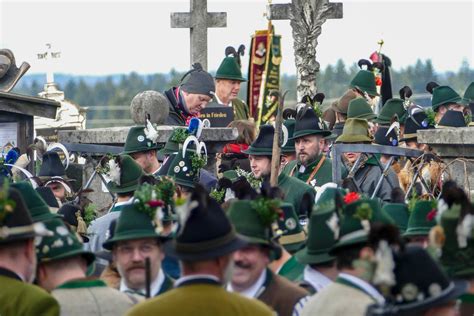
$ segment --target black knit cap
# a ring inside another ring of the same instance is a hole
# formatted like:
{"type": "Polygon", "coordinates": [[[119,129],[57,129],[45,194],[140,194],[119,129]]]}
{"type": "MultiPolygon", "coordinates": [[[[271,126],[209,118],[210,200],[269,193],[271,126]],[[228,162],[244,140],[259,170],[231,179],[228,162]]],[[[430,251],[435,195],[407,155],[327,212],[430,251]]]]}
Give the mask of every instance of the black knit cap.
{"type": "Polygon", "coordinates": [[[211,97],[215,94],[215,85],[213,77],[209,73],[205,71],[199,63],[195,63],[192,67],[194,67],[184,75],[181,80],[181,89],[186,92],[192,94],[202,94],[211,97]],[[186,82],[183,80],[187,78],[186,82]]]}
{"type": "Polygon", "coordinates": [[[165,245],[165,251],[168,255],[184,261],[203,261],[229,254],[247,245],[247,243],[244,238],[238,235],[224,212],[220,206],[214,199],[210,198],[208,193],[201,185],[197,184],[193,193],[188,207],[189,215],[183,226],[179,230],[175,239],[165,245]]]}

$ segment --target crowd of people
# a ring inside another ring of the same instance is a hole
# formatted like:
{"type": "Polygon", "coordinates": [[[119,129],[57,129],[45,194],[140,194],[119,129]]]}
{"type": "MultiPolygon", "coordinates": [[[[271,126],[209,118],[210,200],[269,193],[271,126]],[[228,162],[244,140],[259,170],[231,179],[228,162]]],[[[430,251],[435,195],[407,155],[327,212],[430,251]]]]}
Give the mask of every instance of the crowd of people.
{"type": "Polygon", "coordinates": [[[304,98],[295,108],[284,109],[281,131],[275,129],[275,124],[255,125],[244,102],[237,98],[243,77],[236,57],[228,56],[223,61],[214,78],[196,64],[178,85],[165,92],[170,111],[167,124],[176,125],[164,147],[157,142],[159,132],[151,122],[130,128],[122,154],[103,156],[95,170],[107,181],[107,189],[114,197],[113,205],[99,217],[71,196],[74,192],[58,151],[43,152],[37,177],[20,177],[16,172],[29,163],[29,155],[17,157],[16,169],[2,164],[2,190],[0,194],[0,315],[360,315],[473,315],[474,308],[474,207],[466,190],[448,178],[442,163],[428,146],[417,141],[417,130],[469,127],[474,95],[474,83],[470,84],[462,98],[451,87],[430,83],[426,86],[432,95],[432,109],[426,109],[411,102],[409,86],[400,90],[400,97],[387,100],[378,114],[373,111],[379,95],[374,74],[363,69],[353,78],[345,94],[323,111],[319,99],[304,98]],[[212,104],[233,107],[236,120],[230,124],[240,134],[236,140],[225,145],[218,157],[217,167],[209,168],[206,144],[201,138],[203,123],[198,117],[199,111],[212,104]],[[382,150],[375,154],[345,150],[341,156],[333,156],[333,144],[348,148],[357,144],[381,148],[396,147],[416,149],[420,157],[393,156],[382,150]],[[281,132],[280,157],[274,157],[274,134],[281,132]],[[341,179],[332,178],[336,159],[341,167],[341,179]],[[269,184],[272,174],[278,179],[276,185],[269,184]],[[276,158],[279,168],[271,168],[276,158]]]}

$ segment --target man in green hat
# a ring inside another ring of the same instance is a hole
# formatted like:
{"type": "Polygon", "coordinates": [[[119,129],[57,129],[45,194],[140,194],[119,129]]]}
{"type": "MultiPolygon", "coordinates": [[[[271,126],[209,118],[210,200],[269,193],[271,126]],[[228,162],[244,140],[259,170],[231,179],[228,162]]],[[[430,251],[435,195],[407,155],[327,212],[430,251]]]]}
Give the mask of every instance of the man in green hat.
{"type": "Polygon", "coordinates": [[[290,176],[295,177],[316,189],[327,183],[332,181],[332,163],[323,153],[325,142],[324,137],[331,135],[330,131],[324,129],[324,124],[317,115],[313,108],[309,107],[303,107],[297,114],[293,139],[295,140],[296,160],[288,163],[282,172],[290,176]]]}
{"type": "Polygon", "coordinates": [[[46,292],[39,287],[29,284],[33,282],[35,276],[37,261],[35,250],[35,236],[44,236],[47,232],[41,222],[34,225],[26,206],[18,190],[13,188],[7,189],[3,187],[3,193],[0,199],[1,206],[0,213],[0,315],[42,315],[51,316],[60,314],[60,309],[56,300],[46,292]],[[42,227],[41,231],[38,229],[42,227]]]}
{"type": "Polygon", "coordinates": [[[365,119],[370,122],[376,119],[377,117],[370,105],[365,99],[361,97],[357,97],[349,102],[349,105],[347,114],[347,118],[356,118],[365,119]]]}
{"type": "MultiPolygon", "coordinates": [[[[243,152],[249,155],[250,166],[254,177],[263,181],[270,179],[273,141],[274,133],[275,131],[273,126],[269,125],[262,125],[260,129],[257,139],[253,142],[247,150],[243,152]]],[[[278,176],[278,185],[284,194],[284,201],[292,204],[298,215],[302,212],[301,207],[303,200],[314,200],[314,190],[308,185],[302,181],[294,177],[291,177],[282,172],[278,176]]]]}
{"type": "Polygon", "coordinates": [[[131,127],[128,133],[124,148],[123,154],[130,155],[142,168],[145,173],[157,176],[158,171],[161,167],[157,156],[158,144],[156,143],[158,134],[152,124],[148,121],[146,126],[135,126],[131,127]]]}
{"type": "MultiPolygon", "coordinates": [[[[354,182],[360,192],[370,194],[374,192],[380,178],[383,177],[382,184],[375,196],[384,201],[390,201],[391,193],[393,189],[399,187],[398,179],[393,170],[389,168],[386,176],[384,176],[380,167],[377,163],[375,156],[369,157],[363,153],[347,152],[343,154],[342,158],[345,163],[346,168],[350,170],[359,157],[363,155],[359,163],[358,168],[348,175],[354,182]]],[[[372,138],[369,134],[368,128],[369,128],[367,120],[358,118],[349,118],[344,127],[343,134],[336,139],[336,143],[351,144],[371,144],[372,138]]]]}
{"type": "Polygon", "coordinates": [[[234,120],[246,120],[250,118],[249,108],[244,102],[238,98],[241,83],[247,81],[242,75],[240,60],[240,54],[236,52],[231,55],[226,56],[217,70],[215,77],[215,82],[216,90],[212,101],[208,105],[209,107],[218,105],[231,106],[234,112],[234,120]]]}
{"type": "Polygon", "coordinates": [[[187,126],[193,117],[197,117],[202,109],[204,109],[211,100],[215,91],[215,87],[214,80],[210,74],[204,70],[203,70],[200,63],[193,64],[192,69],[185,74],[181,80],[179,85],[164,92],[164,94],[168,101],[169,114],[165,124],[169,125],[187,126]]]}
{"type": "Polygon", "coordinates": [[[351,81],[349,86],[358,96],[362,97],[366,100],[371,103],[371,107],[373,107],[373,103],[379,95],[376,85],[375,77],[373,72],[367,70],[361,69],[355,76],[351,81]]]}
{"type": "Polygon", "coordinates": [[[83,249],[83,244],[79,240],[76,234],[69,230],[61,219],[54,219],[46,222],[46,228],[52,232],[52,236],[42,238],[36,246],[36,251],[38,262],[38,267],[36,277],[39,286],[50,292],[60,305],[62,315],[114,315],[123,314],[136,303],[137,299],[108,287],[102,280],[92,280],[87,278],[87,267],[91,265],[95,259],[94,254],[83,249]]]}
{"type": "Polygon", "coordinates": [[[452,110],[462,112],[464,111],[464,101],[458,93],[448,86],[439,86],[435,84],[434,89],[432,85],[429,89],[430,84],[428,84],[427,89],[432,95],[432,110],[436,113],[435,118],[435,122],[439,123],[442,118],[448,110],[452,110]]]}
{"type": "Polygon", "coordinates": [[[309,220],[308,235],[305,247],[296,253],[296,259],[305,266],[300,285],[313,294],[317,293],[330,284],[336,279],[338,272],[335,262],[335,257],[329,255],[329,251],[335,244],[338,238],[339,230],[339,219],[338,215],[341,205],[338,205],[342,198],[339,189],[333,188],[327,188],[321,195],[314,208],[309,220]]]}
{"type": "MultiPolygon", "coordinates": [[[[116,224],[113,236],[106,241],[102,246],[106,249],[112,251],[114,261],[121,278],[120,287],[120,292],[131,293],[146,296],[147,292],[145,262],[147,258],[150,260],[150,275],[149,294],[152,297],[162,294],[171,289],[173,285],[172,279],[164,273],[161,264],[164,258],[163,243],[169,238],[162,236],[162,221],[155,219],[161,216],[157,214],[164,211],[158,206],[153,206],[153,203],[160,205],[166,202],[158,198],[150,199],[153,195],[151,192],[156,192],[156,187],[145,183],[136,193],[137,198],[133,204],[126,205],[120,214],[116,224]]],[[[154,193],[159,196],[162,193],[154,193]]]]}
{"type": "Polygon", "coordinates": [[[343,213],[341,218],[339,239],[328,253],[336,257],[337,268],[340,272],[335,281],[328,285],[311,298],[304,307],[301,315],[365,315],[368,306],[375,303],[383,304],[385,300],[381,293],[375,288],[391,282],[393,278],[383,278],[387,275],[379,275],[384,269],[377,269],[377,260],[375,254],[381,251],[388,252],[392,245],[397,247],[401,244],[398,231],[392,224],[392,219],[380,209],[379,201],[365,198],[354,192],[349,192],[344,197],[343,213]]]}
{"type": "Polygon", "coordinates": [[[183,204],[179,205],[180,225],[176,238],[165,249],[167,253],[179,258],[182,269],[182,277],[175,282],[175,288],[159,296],[139,304],[132,309],[127,315],[131,316],[140,315],[207,315],[211,316],[224,315],[272,315],[272,311],[262,303],[236,294],[227,292],[223,287],[230,277],[233,262],[232,255],[236,250],[246,246],[246,241],[236,234],[235,229],[217,202],[211,198],[202,186],[198,185],[190,199],[183,204]]]}
{"type": "MultiPolygon", "coordinates": [[[[390,126],[395,115],[396,115],[400,123],[401,127],[403,126],[407,115],[407,110],[405,109],[404,100],[397,98],[391,98],[386,101],[377,117],[373,122],[383,126],[390,126]]],[[[403,128],[402,131],[403,134],[403,128]]]]}
{"type": "Polygon", "coordinates": [[[275,274],[267,267],[270,262],[280,257],[280,245],[275,240],[278,236],[278,227],[277,220],[281,211],[278,200],[271,200],[264,197],[258,197],[252,200],[236,200],[230,206],[228,213],[231,222],[235,225],[237,232],[246,237],[250,241],[248,246],[235,252],[234,257],[235,264],[231,281],[227,287],[229,291],[239,293],[249,298],[254,298],[258,299],[274,309],[278,315],[287,316],[299,311],[308,294],[305,290],[299,287],[282,277],[275,274]]]}
{"type": "Polygon", "coordinates": [[[273,272],[293,282],[302,277],[304,266],[299,263],[293,255],[297,251],[303,247],[306,240],[306,235],[292,204],[282,202],[280,206],[283,213],[282,217],[278,222],[279,229],[283,232],[278,242],[281,246],[281,257],[271,262],[268,266],[273,272]]]}
{"type": "Polygon", "coordinates": [[[407,239],[409,244],[413,244],[418,245],[425,248],[428,246],[428,236],[431,229],[433,227],[436,225],[436,220],[437,206],[436,201],[428,200],[417,200],[410,210],[410,216],[408,221],[407,228],[403,235],[403,237],[407,239]]]}
{"type": "MultiPolygon", "coordinates": [[[[107,163],[107,170],[106,175],[110,180],[107,184],[107,189],[112,193],[117,195],[116,200],[107,214],[94,220],[88,228],[89,241],[86,245],[87,249],[94,253],[96,253],[103,250],[102,244],[106,241],[106,234],[109,228],[111,222],[119,217],[120,213],[126,205],[132,203],[134,193],[139,185],[139,180],[144,174],[142,169],[139,164],[128,155],[123,154],[110,159],[107,163]]],[[[97,264],[107,265],[107,263],[102,260],[97,260],[97,264]]]]}

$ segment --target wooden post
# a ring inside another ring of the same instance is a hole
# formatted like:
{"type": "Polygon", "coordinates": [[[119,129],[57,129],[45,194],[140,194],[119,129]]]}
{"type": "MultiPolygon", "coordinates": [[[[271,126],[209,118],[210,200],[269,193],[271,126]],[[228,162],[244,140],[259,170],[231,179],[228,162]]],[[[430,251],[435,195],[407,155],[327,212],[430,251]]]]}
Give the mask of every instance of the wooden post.
{"type": "Polygon", "coordinates": [[[273,144],[272,152],[271,169],[270,184],[273,188],[278,185],[278,179],[280,167],[281,142],[282,125],[283,121],[282,115],[284,102],[287,91],[283,95],[279,94],[279,104],[277,109],[277,113],[275,123],[275,130],[273,144]]]}

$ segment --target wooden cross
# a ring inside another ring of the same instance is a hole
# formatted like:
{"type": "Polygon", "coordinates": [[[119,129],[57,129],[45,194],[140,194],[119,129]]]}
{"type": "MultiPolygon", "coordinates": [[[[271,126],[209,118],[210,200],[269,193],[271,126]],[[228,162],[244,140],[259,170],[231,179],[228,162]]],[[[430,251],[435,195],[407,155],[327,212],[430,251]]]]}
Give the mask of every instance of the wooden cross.
{"type": "Polygon", "coordinates": [[[191,12],[177,12],[171,13],[171,28],[190,28],[190,49],[191,65],[197,62],[201,63],[203,69],[207,70],[207,29],[213,27],[226,27],[227,15],[225,12],[207,12],[207,0],[190,0],[191,12]]]}
{"type": "Polygon", "coordinates": [[[45,52],[41,53],[37,53],[38,60],[39,59],[41,59],[46,61],[48,67],[47,72],[47,84],[50,83],[54,83],[54,75],[53,71],[52,66],[53,59],[57,59],[60,58],[60,54],[61,54],[59,51],[55,52],[52,51],[52,45],[49,43],[46,44],[47,49],[45,52]]]}
{"type": "Polygon", "coordinates": [[[291,3],[283,4],[269,4],[267,7],[267,19],[272,20],[290,20],[294,41],[295,61],[297,72],[297,97],[299,101],[304,95],[308,95],[312,97],[317,93],[316,80],[316,74],[319,70],[319,64],[316,60],[316,55],[317,39],[321,32],[322,25],[328,19],[341,19],[343,16],[343,3],[332,3],[327,0],[292,0],[291,3]]]}

